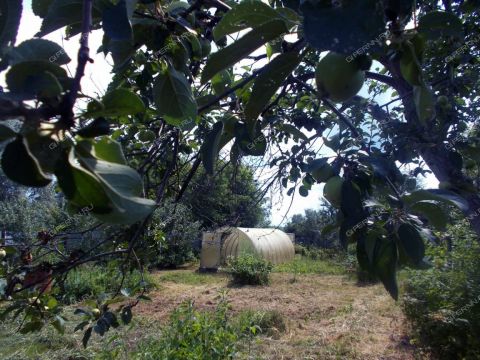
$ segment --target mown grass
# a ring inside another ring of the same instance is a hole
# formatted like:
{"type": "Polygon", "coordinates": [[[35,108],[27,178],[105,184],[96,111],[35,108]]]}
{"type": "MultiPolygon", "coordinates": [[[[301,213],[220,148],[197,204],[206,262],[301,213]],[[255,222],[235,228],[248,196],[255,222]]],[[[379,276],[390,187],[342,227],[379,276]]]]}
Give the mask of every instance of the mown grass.
{"type": "Polygon", "coordinates": [[[332,259],[313,259],[299,255],[296,255],[294,260],[290,262],[281,264],[275,266],[273,270],[275,272],[289,273],[296,274],[308,274],[331,275],[342,275],[347,274],[346,267],[342,264],[332,259]]]}
{"type": "Polygon", "coordinates": [[[220,281],[227,278],[226,274],[220,272],[218,273],[203,273],[181,270],[173,270],[171,271],[158,273],[155,277],[159,282],[171,282],[179,284],[192,285],[202,285],[218,283],[220,281]]]}

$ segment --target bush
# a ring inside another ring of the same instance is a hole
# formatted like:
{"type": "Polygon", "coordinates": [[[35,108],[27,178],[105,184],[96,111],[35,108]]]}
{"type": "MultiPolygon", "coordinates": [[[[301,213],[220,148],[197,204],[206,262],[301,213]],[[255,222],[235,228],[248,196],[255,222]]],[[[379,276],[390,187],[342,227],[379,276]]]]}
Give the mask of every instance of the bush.
{"type": "Polygon", "coordinates": [[[232,359],[237,353],[237,343],[240,338],[240,334],[227,317],[228,304],[223,298],[214,312],[200,312],[195,309],[191,301],[185,303],[173,312],[169,325],[165,328],[160,337],[152,338],[141,343],[131,358],[134,359],[151,360],[221,360],[232,359]]]}
{"type": "Polygon", "coordinates": [[[405,295],[402,303],[405,314],[412,323],[417,338],[429,349],[440,354],[442,358],[455,359],[480,359],[480,247],[474,234],[469,232],[467,223],[460,223],[450,228],[440,246],[429,246],[426,251],[434,264],[434,268],[427,270],[408,270],[405,285],[405,295]],[[448,238],[452,239],[452,251],[448,251],[448,238]]]}
{"type": "Polygon", "coordinates": [[[145,263],[151,267],[164,268],[173,268],[186,263],[195,259],[194,244],[200,236],[201,230],[199,221],[195,221],[191,209],[184,205],[180,204],[174,204],[166,202],[163,206],[154,212],[151,225],[143,240],[145,242],[144,251],[140,251],[140,255],[145,263]]]}
{"type": "MultiPolygon", "coordinates": [[[[66,303],[72,303],[89,298],[97,298],[106,294],[110,294],[118,289],[121,283],[122,277],[121,271],[116,267],[110,266],[110,267],[96,265],[92,266],[83,266],[69,272],[64,284],[63,301],[66,303]]],[[[126,273],[122,288],[126,288],[132,293],[139,292],[142,288],[142,278],[141,274],[137,269],[126,273]]],[[[154,279],[148,274],[144,274],[144,278],[147,288],[154,287],[154,279]]]]}
{"type": "Polygon", "coordinates": [[[273,268],[272,264],[260,257],[253,254],[246,253],[234,258],[230,258],[228,262],[228,266],[227,270],[233,278],[233,282],[240,285],[265,285],[269,283],[269,275],[273,268]]]}
{"type": "Polygon", "coordinates": [[[250,335],[253,327],[262,334],[270,336],[276,336],[286,331],[286,322],[284,316],[276,310],[244,310],[237,317],[235,323],[240,332],[250,335]]]}

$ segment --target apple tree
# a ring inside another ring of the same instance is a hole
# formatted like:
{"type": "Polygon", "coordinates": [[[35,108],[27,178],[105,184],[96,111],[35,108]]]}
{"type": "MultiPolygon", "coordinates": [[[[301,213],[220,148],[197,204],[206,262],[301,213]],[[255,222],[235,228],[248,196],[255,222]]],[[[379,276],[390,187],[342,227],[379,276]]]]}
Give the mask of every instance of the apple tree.
{"type": "MultiPolygon", "coordinates": [[[[272,170],[262,194],[271,188],[285,188],[289,196],[306,196],[316,183],[324,183],[324,197],[338,210],[337,221],[325,230],[338,229],[342,244],[356,243],[359,265],[376,275],[395,299],[399,296],[395,273],[401,265],[424,267],[424,242],[432,237],[431,227],[442,231],[448,221],[447,206],[456,206],[467,217],[473,230],[480,236],[479,155],[478,100],[479,2],[475,0],[414,1],[406,0],[272,0],[268,3],[257,0],[232,1],[210,0],[175,1],[145,0],[32,0],[32,9],[43,21],[37,37],[17,44],[16,39],[22,13],[22,2],[2,0],[0,4],[0,69],[4,72],[6,87],[0,95],[0,121],[15,119],[22,124],[18,131],[0,124],[0,140],[6,143],[0,163],[7,178],[28,187],[40,187],[55,182],[68,200],[69,211],[76,213],[86,208],[100,222],[125,226],[114,247],[101,251],[86,248],[80,255],[52,262],[28,263],[1,275],[8,279],[7,296],[14,304],[8,309],[18,315],[23,308],[26,319],[24,331],[34,330],[49,322],[61,329],[61,321],[54,305],[51,309],[43,303],[54,302],[52,288],[71,268],[96,259],[117,257],[133,262],[139,238],[150,220],[152,211],[167,197],[180,201],[200,165],[210,177],[220,170],[214,166],[221,151],[234,166],[243,158],[262,157],[272,170]],[[86,66],[92,67],[88,40],[91,32],[101,32],[104,41],[99,51],[113,59],[112,81],[102,98],[86,96],[80,85],[86,66]],[[61,46],[42,37],[60,29],[70,38],[79,39],[76,71],[71,77],[64,68],[72,60],[61,46]],[[431,171],[442,188],[416,190],[415,178],[431,171]],[[37,288],[37,297],[34,301],[22,294],[37,288]],[[36,281],[24,281],[33,272],[36,281]]],[[[86,329],[86,342],[93,331],[101,334],[119,322],[106,304],[98,316],[85,311],[85,320],[79,328],[86,329]]],[[[131,304],[118,310],[127,323],[132,311],[131,304]]],[[[46,247],[56,242],[55,237],[38,241],[46,247]]]]}

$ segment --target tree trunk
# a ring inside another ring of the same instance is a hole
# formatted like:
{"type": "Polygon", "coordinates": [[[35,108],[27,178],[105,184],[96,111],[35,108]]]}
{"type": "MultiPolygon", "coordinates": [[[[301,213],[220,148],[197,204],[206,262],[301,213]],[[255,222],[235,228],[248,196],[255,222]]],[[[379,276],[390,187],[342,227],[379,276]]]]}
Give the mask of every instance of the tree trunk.
{"type": "Polygon", "coordinates": [[[442,144],[432,148],[424,149],[419,151],[422,157],[434,174],[438,181],[443,182],[448,182],[453,185],[451,190],[457,193],[465,199],[468,204],[468,209],[462,212],[469,221],[472,228],[476,233],[480,242],[480,197],[477,192],[471,192],[463,190],[466,187],[474,187],[473,181],[467,178],[461,171],[457,170],[451,159],[448,156],[448,152],[444,145],[442,144]]]}
{"type": "Polygon", "coordinates": [[[407,123],[413,127],[417,127],[418,139],[416,143],[412,144],[416,149],[418,153],[424,160],[439,182],[447,182],[452,185],[450,190],[460,195],[468,203],[468,208],[462,211],[465,216],[469,221],[472,229],[477,235],[478,240],[480,241],[480,197],[477,191],[473,192],[465,189],[475,189],[473,181],[465,175],[459,167],[454,162],[444,142],[444,136],[432,125],[425,127],[419,126],[420,122],[417,116],[416,107],[413,100],[412,88],[402,77],[398,61],[392,62],[383,58],[382,64],[388,69],[396,83],[394,87],[402,98],[404,109],[404,115],[407,123]]]}

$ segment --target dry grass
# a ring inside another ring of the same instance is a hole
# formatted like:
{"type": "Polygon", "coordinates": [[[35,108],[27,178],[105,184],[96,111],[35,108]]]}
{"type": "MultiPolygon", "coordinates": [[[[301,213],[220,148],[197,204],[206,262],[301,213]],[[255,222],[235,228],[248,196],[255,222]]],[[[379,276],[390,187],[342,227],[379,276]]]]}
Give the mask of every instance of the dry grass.
{"type": "Polygon", "coordinates": [[[271,337],[262,336],[254,344],[251,350],[251,358],[273,359],[414,359],[414,349],[408,345],[405,335],[404,318],[400,309],[380,285],[358,287],[354,281],[339,275],[299,275],[293,283],[291,274],[273,273],[271,285],[263,287],[229,287],[228,279],[220,274],[192,274],[192,270],[181,270],[155,273],[163,288],[150,294],[153,301],[141,304],[137,310],[138,315],[165,322],[172,310],[182,302],[188,299],[194,299],[196,306],[203,309],[213,309],[217,301],[218,291],[227,290],[234,314],[248,309],[261,310],[276,310],[287,319],[287,331],[279,336],[271,337]]]}

